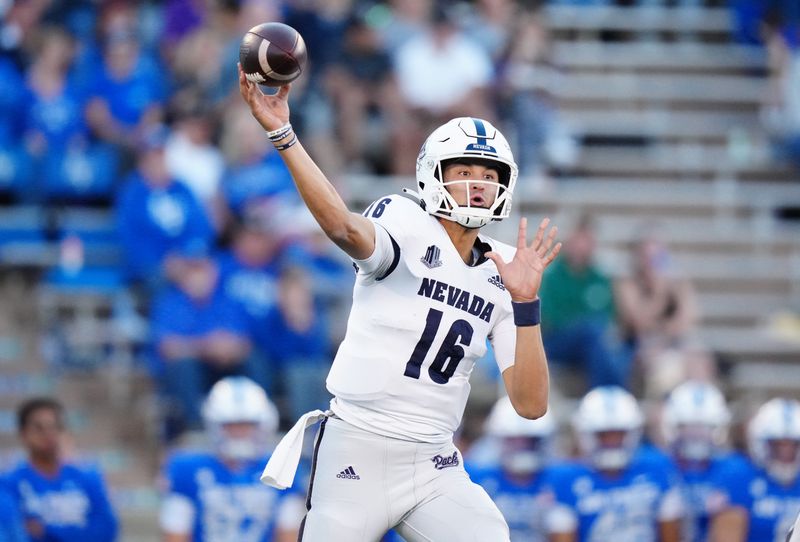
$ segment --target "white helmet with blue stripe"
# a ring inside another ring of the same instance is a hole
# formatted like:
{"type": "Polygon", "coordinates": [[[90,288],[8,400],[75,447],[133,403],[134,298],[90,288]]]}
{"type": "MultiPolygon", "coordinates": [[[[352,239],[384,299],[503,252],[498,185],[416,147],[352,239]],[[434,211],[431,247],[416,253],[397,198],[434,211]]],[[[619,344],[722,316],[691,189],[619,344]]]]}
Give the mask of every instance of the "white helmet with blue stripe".
{"type": "Polygon", "coordinates": [[[507,140],[490,122],[481,119],[466,117],[453,119],[436,129],[427,139],[421,149],[417,160],[416,175],[419,194],[427,212],[435,216],[454,221],[468,228],[479,228],[493,221],[498,221],[510,215],[512,195],[519,172],[507,140]],[[498,183],[483,179],[443,182],[443,174],[447,161],[461,159],[469,163],[486,163],[498,171],[498,183]],[[465,204],[459,205],[447,189],[450,185],[465,183],[468,187],[477,181],[485,184],[485,189],[496,189],[494,202],[488,207],[471,206],[468,198],[465,204]]]}
{"type": "Polygon", "coordinates": [[[636,400],[629,392],[619,386],[604,386],[595,388],[585,395],[573,417],[573,425],[576,431],[581,451],[596,468],[603,470],[616,470],[625,468],[630,462],[640,443],[644,418],[636,400]],[[623,434],[621,441],[610,446],[603,443],[602,433],[619,432],[623,434]]]}
{"type": "Polygon", "coordinates": [[[754,461],[766,470],[768,474],[780,482],[785,484],[793,482],[800,471],[800,404],[797,400],[782,398],[777,398],[769,401],[760,407],[748,427],[748,442],[751,455],[754,461]]]}
{"type": "Polygon", "coordinates": [[[225,457],[242,460],[253,459],[263,456],[268,452],[268,442],[277,429],[279,419],[277,410],[262,388],[250,379],[240,376],[222,378],[212,388],[203,406],[203,415],[207,430],[217,451],[225,457]],[[241,433],[231,433],[233,424],[253,424],[254,428],[247,428],[241,433]]]}
{"type": "Polygon", "coordinates": [[[721,450],[725,443],[730,419],[730,413],[723,395],[719,389],[711,383],[698,381],[687,381],[675,388],[670,394],[665,403],[662,419],[662,427],[665,440],[668,446],[682,459],[690,461],[705,461],[721,450]]]}

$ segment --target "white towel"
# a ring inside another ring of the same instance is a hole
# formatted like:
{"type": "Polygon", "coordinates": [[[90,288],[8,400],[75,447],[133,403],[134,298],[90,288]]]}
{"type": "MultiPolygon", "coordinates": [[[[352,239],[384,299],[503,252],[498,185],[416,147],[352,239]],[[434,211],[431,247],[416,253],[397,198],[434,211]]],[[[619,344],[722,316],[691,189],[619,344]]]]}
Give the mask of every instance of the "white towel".
{"type": "Polygon", "coordinates": [[[273,452],[260,478],[262,483],[282,490],[291,487],[297,470],[303,446],[304,435],[306,428],[317,423],[329,414],[319,410],[314,410],[303,415],[292,428],[281,440],[273,452]]]}

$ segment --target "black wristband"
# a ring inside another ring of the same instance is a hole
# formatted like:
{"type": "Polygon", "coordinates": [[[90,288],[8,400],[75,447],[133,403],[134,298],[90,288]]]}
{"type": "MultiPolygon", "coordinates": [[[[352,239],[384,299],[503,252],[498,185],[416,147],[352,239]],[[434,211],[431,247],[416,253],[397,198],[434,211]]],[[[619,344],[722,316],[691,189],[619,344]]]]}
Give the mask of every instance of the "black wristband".
{"type": "Polygon", "coordinates": [[[534,326],[539,325],[541,320],[540,307],[540,299],[538,298],[530,302],[512,302],[515,325],[519,327],[528,326],[534,326]]]}

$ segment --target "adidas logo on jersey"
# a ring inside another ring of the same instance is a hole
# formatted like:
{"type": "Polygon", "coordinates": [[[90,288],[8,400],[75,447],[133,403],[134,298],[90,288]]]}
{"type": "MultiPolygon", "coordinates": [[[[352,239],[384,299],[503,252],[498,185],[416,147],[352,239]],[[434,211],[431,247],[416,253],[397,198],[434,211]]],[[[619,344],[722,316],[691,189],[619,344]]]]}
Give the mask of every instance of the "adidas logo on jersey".
{"type": "Polygon", "coordinates": [[[442,261],[440,259],[440,255],[441,251],[436,245],[432,245],[427,248],[425,255],[419,260],[424,264],[430,269],[438,267],[442,265],[442,261]]]}
{"type": "Polygon", "coordinates": [[[338,474],[337,473],[337,478],[345,479],[360,480],[360,476],[356,474],[352,466],[345,469],[338,474]]]}
{"type": "Polygon", "coordinates": [[[502,290],[505,291],[506,289],[500,276],[501,275],[496,275],[490,278],[489,277],[488,282],[496,286],[502,290]]]}

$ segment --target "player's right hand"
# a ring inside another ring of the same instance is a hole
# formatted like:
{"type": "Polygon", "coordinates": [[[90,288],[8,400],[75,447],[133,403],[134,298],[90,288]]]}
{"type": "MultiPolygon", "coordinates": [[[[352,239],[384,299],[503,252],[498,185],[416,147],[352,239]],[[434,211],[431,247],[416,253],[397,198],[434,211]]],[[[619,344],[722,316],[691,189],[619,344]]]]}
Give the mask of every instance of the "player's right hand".
{"type": "Polygon", "coordinates": [[[282,85],[275,95],[265,95],[256,83],[247,80],[241,66],[238,66],[240,93],[250,108],[252,114],[266,131],[273,131],[285,125],[289,120],[288,96],[292,84],[282,85]]]}

